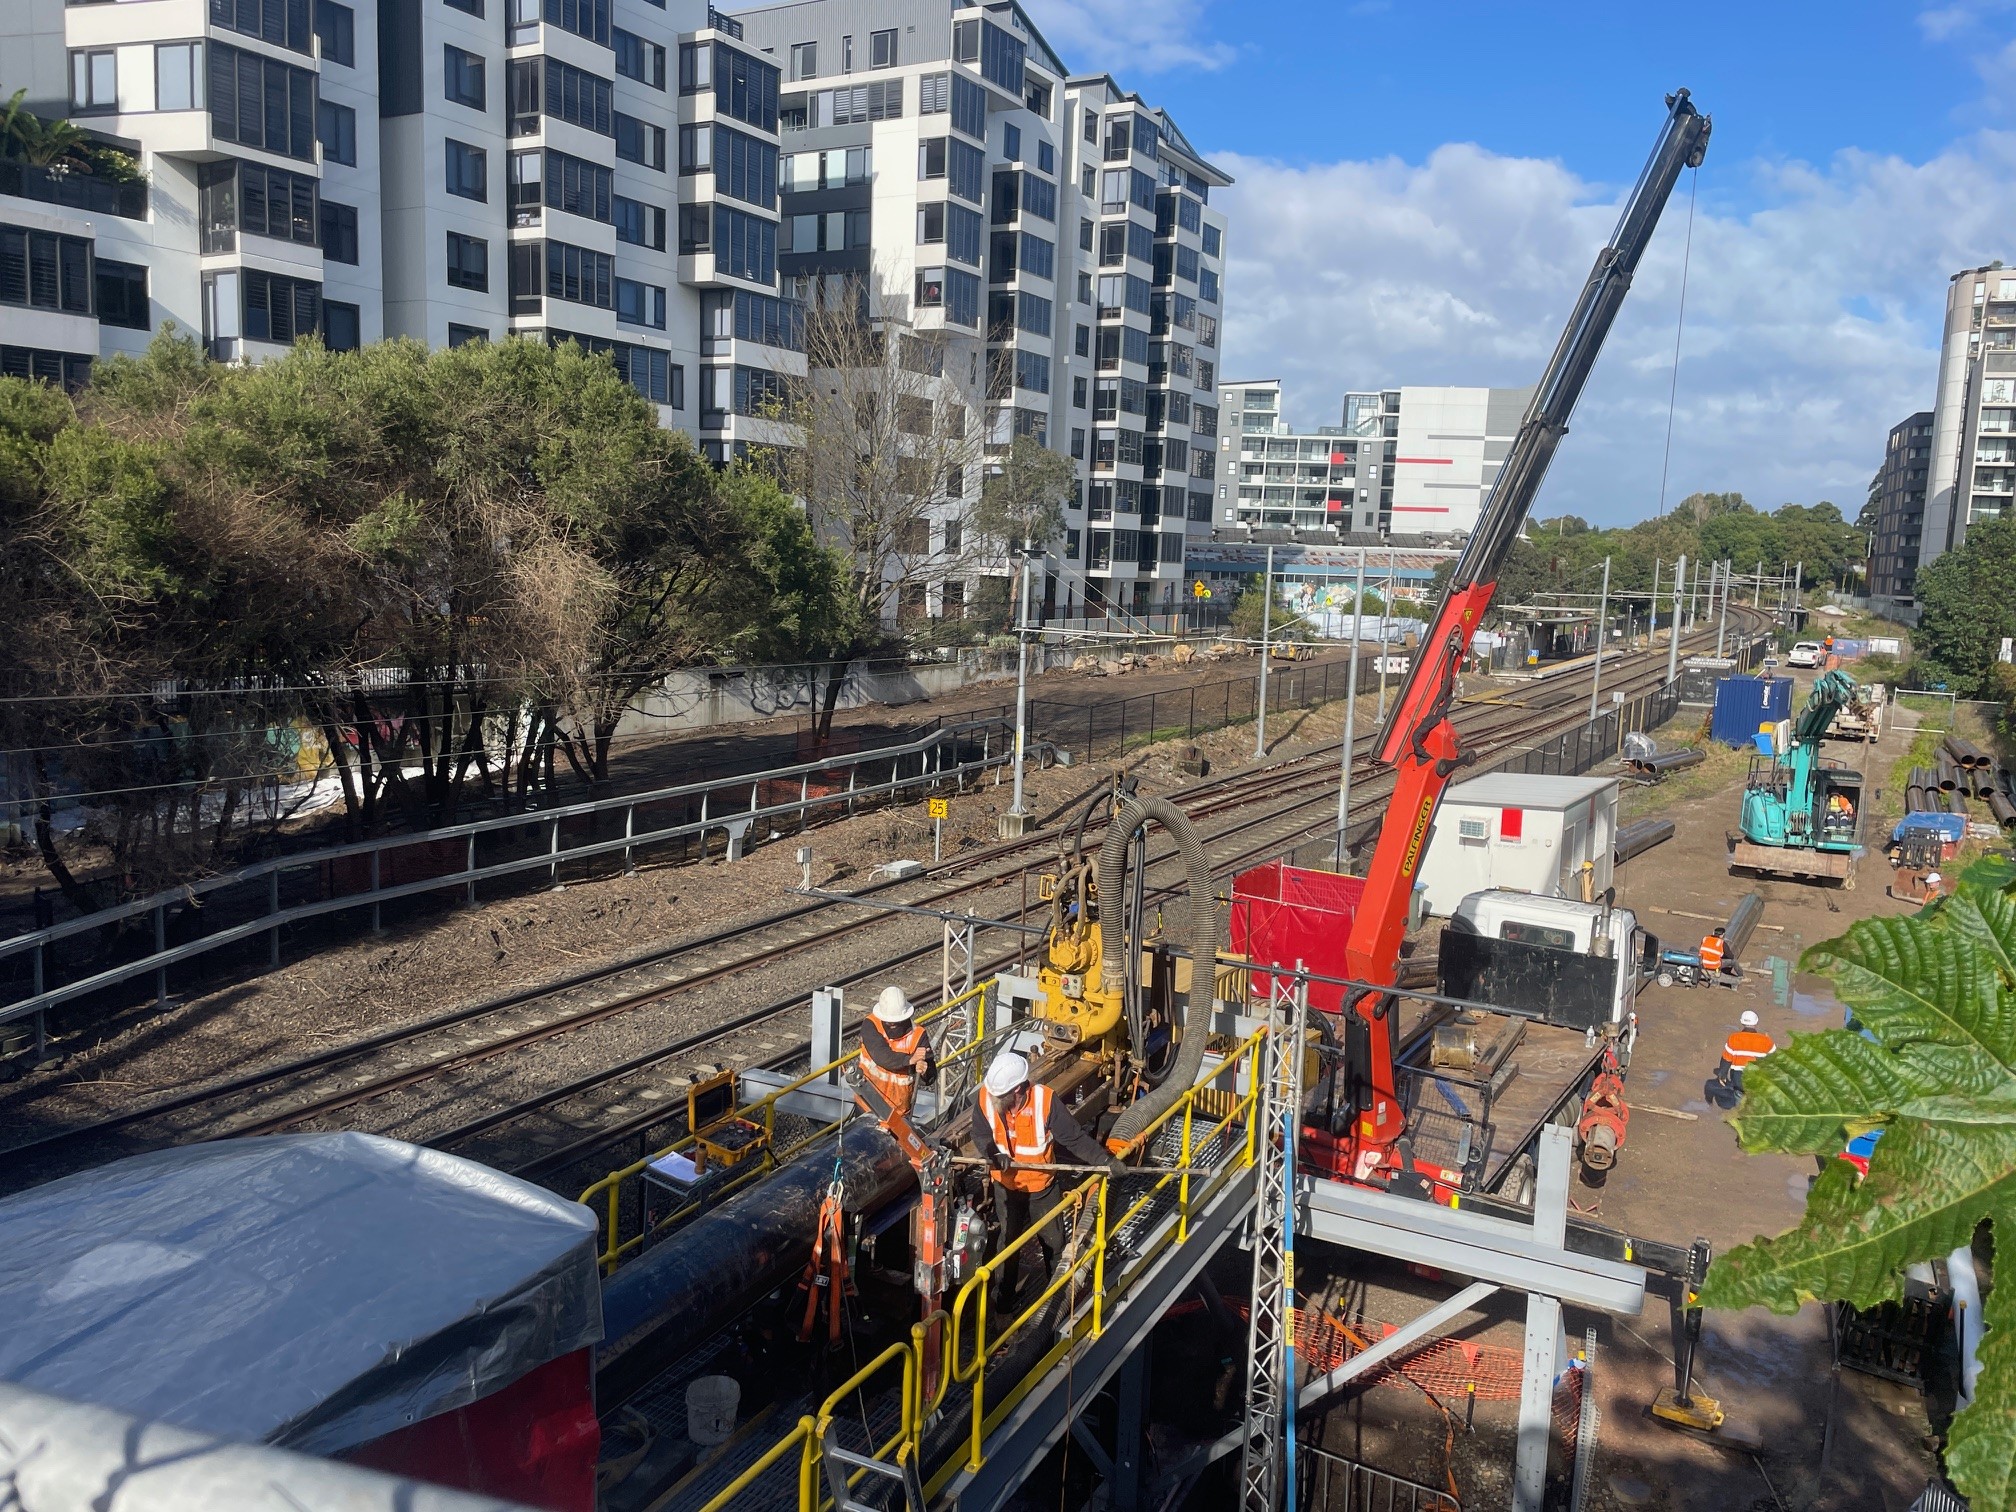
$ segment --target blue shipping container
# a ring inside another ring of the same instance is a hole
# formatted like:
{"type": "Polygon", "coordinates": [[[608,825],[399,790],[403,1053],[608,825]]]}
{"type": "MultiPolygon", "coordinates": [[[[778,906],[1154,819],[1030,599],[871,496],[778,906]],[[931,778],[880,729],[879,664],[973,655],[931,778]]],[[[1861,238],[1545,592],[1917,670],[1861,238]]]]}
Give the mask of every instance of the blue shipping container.
{"type": "Polygon", "coordinates": [[[1718,680],[1710,733],[1714,740],[1733,748],[1751,746],[1761,727],[1789,718],[1793,685],[1789,679],[1734,676],[1718,680]]]}

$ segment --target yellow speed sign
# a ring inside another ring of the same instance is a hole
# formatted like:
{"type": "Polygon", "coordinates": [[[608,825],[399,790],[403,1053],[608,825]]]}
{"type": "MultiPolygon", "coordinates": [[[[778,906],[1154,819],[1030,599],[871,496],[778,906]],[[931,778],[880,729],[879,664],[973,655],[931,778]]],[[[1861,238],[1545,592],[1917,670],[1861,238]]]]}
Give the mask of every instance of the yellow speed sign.
{"type": "Polygon", "coordinates": [[[935,820],[941,820],[949,816],[949,800],[942,798],[932,798],[927,801],[927,809],[929,817],[935,820]]]}

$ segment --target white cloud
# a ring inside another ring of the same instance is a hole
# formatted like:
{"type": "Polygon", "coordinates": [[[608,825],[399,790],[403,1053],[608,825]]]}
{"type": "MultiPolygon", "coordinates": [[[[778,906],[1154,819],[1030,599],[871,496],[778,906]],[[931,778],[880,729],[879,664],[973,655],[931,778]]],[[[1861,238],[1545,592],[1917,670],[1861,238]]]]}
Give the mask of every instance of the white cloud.
{"type": "MultiPolygon", "coordinates": [[[[1668,503],[1695,489],[1737,489],[1762,506],[1830,498],[1854,517],[1890,425],[1931,402],[1947,281],[1953,272],[2001,256],[2016,264],[2016,134],[1981,132],[1922,164],[1851,151],[1824,165],[1719,161],[1711,146],[1695,214],[1668,503]],[[1739,178],[1759,209],[1740,215],[1719,207],[1717,183],[1739,178]]],[[[1557,162],[1499,156],[1471,144],[1444,145],[1422,163],[1353,161],[1297,167],[1225,153],[1212,156],[1239,180],[1225,195],[1231,227],[1222,372],[1231,378],[1282,377],[1291,416],[1301,424],[1336,423],[1342,391],[1407,383],[1525,385],[1536,380],[1596,252],[1613,228],[1623,189],[1586,183],[1557,162]]],[[[1650,514],[1657,503],[1690,187],[1682,178],[1555,463],[1540,507],[1617,523],[1650,514]]]]}
{"type": "Polygon", "coordinates": [[[1226,66],[1236,54],[1232,46],[1204,38],[1204,14],[1209,0],[1025,0],[1026,8],[1046,38],[1073,71],[1112,72],[1124,82],[1136,74],[1154,74],[1185,67],[1210,70],[1226,66]]]}

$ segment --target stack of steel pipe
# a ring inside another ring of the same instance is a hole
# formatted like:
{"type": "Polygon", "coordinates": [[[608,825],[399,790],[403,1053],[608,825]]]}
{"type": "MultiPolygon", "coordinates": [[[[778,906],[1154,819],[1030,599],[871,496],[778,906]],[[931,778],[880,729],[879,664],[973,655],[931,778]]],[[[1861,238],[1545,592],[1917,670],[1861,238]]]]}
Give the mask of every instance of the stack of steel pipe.
{"type": "Polygon", "coordinates": [[[1942,741],[1942,751],[1950,757],[1956,766],[1970,771],[1985,768],[1992,769],[1994,763],[1992,757],[1971,742],[1949,731],[1942,741]]]}
{"type": "Polygon", "coordinates": [[[2016,825],[2016,800],[2011,797],[2011,774],[2008,768],[1998,763],[1991,768],[1991,784],[1986,796],[1989,809],[1999,825],[2006,829],[2016,825]]]}
{"type": "Polygon", "coordinates": [[[1705,758],[1705,751],[1698,748],[1689,748],[1661,754],[1633,764],[1641,770],[1658,779],[1673,771],[1687,768],[1700,764],[1705,758]]]}
{"type": "Polygon", "coordinates": [[[1906,790],[1906,813],[1922,812],[1931,807],[1927,791],[1932,785],[1929,772],[1924,767],[1913,767],[1909,775],[1906,790]]]}
{"type": "Polygon", "coordinates": [[[1957,790],[1959,777],[1959,766],[1942,750],[1936,754],[1935,771],[1937,785],[1941,792],[1950,794],[1957,790]]]}

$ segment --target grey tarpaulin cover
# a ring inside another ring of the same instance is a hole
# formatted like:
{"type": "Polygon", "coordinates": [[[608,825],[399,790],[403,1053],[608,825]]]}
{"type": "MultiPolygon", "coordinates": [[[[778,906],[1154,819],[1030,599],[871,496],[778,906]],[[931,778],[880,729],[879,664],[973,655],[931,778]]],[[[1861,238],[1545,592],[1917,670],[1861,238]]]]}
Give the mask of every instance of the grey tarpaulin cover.
{"type": "Polygon", "coordinates": [[[546,1361],[598,1341],[602,1331],[595,1220],[579,1205],[470,1161],[367,1134],[338,1132],[209,1143],[136,1156],[0,1200],[0,1377],[58,1396],[233,1438],[328,1455],[485,1396],[546,1361]]]}

